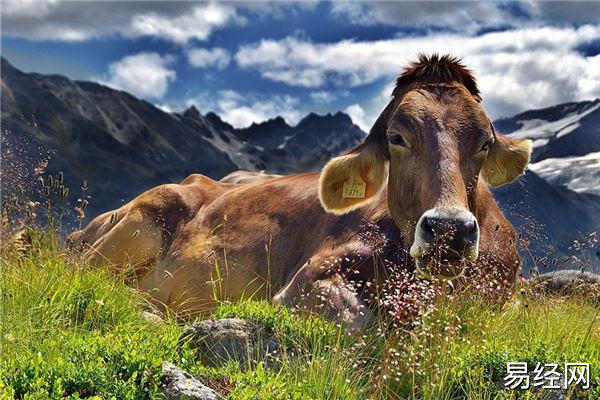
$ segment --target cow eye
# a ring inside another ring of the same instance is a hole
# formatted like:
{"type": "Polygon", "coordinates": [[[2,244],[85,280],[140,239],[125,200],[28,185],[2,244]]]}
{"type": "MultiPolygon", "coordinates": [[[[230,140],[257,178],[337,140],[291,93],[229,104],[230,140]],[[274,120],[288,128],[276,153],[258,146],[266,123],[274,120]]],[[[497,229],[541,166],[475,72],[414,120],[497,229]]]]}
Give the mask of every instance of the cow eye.
{"type": "Polygon", "coordinates": [[[494,142],[493,140],[488,140],[490,141],[485,142],[481,148],[480,151],[485,152],[489,151],[494,142]]]}
{"type": "Polygon", "coordinates": [[[402,135],[393,135],[388,138],[390,144],[395,145],[402,146],[406,146],[406,143],[402,135]]]}

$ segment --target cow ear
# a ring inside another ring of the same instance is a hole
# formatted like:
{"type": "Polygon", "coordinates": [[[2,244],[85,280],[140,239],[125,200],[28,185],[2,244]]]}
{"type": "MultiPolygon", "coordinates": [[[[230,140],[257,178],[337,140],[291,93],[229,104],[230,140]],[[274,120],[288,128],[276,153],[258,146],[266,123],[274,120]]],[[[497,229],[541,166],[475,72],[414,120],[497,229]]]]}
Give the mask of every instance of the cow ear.
{"type": "Polygon", "coordinates": [[[526,167],[529,162],[532,149],[532,141],[527,139],[523,140],[510,138],[496,133],[495,141],[490,149],[483,167],[483,173],[488,183],[495,188],[512,182],[524,173],[526,167]]]}
{"type": "Polygon", "coordinates": [[[363,145],[348,154],[331,159],[322,170],[319,182],[319,197],[323,208],[328,212],[336,214],[344,214],[356,209],[370,202],[384,187],[387,176],[387,160],[373,145],[363,145]]]}

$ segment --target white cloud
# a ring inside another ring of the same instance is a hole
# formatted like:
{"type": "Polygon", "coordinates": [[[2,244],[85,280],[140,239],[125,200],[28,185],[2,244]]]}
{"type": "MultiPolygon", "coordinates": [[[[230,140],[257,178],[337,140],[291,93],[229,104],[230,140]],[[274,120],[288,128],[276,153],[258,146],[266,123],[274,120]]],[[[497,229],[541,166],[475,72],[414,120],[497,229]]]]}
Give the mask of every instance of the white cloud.
{"type": "Polygon", "coordinates": [[[337,97],[335,94],[327,91],[314,91],[310,93],[310,95],[311,99],[315,102],[320,104],[324,104],[329,103],[335,100],[337,97]]]}
{"type": "Polygon", "coordinates": [[[244,21],[241,17],[237,16],[235,9],[230,7],[225,7],[219,4],[210,3],[205,5],[194,7],[189,14],[184,14],[174,18],[159,14],[155,12],[136,15],[132,18],[130,27],[124,31],[126,36],[152,36],[166,38],[178,43],[184,43],[193,38],[201,40],[206,40],[215,27],[223,26],[233,20],[244,21]]]}
{"type": "Polygon", "coordinates": [[[382,80],[391,81],[409,61],[414,59],[419,52],[430,52],[450,53],[462,57],[467,66],[475,71],[484,99],[484,104],[493,117],[512,114],[525,109],[547,106],[561,102],[581,100],[600,96],[600,74],[597,57],[587,57],[576,51],[579,45],[596,40],[600,37],[600,25],[586,25],[578,28],[562,27],[546,27],[515,29],[474,36],[455,34],[439,34],[372,41],[343,40],[335,43],[315,43],[292,36],[281,40],[263,40],[258,43],[242,46],[235,56],[237,63],[244,68],[256,69],[264,78],[286,83],[293,86],[318,87],[328,84],[350,87],[368,84],[382,80]]]}
{"type": "Polygon", "coordinates": [[[212,67],[213,66],[219,69],[225,69],[231,60],[231,54],[225,49],[216,47],[218,48],[207,49],[203,48],[192,48],[187,51],[187,56],[189,64],[195,67],[202,68],[212,67]]]}
{"type": "Polygon", "coordinates": [[[307,111],[299,111],[299,99],[295,97],[287,95],[265,95],[254,93],[241,93],[231,90],[223,90],[218,92],[216,96],[208,93],[203,93],[186,101],[187,106],[194,105],[203,113],[210,111],[217,113],[221,118],[237,128],[247,127],[253,123],[257,123],[280,116],[284,118],[289,124],[296,124],[307,111]]]}
{"type": "Polygon", "coordinates": [[[351,116],[352,120],[366,132],[368,133],[379,115],[391,99],[391,94],[395,85],[393,80],[382,85],[376,95],[360,104],[355,103],[349,106],[344,111],[351,116]],[[355,107],[353,106],[361,107],[359,108],[355,107]]]}
{"type": "Polygon", "coordinates": [[[374,81],[382,76],[398,70],[400,60],[394,58],[389,52],[389,44],[394,40],[371,42],[359,42],[352,40],[344,40],[331,44],[322,44],[314,43],[294,37],[288,37],[279,41],[267,39],[263,39],[259,43],[241,46],[235,57],[236,61],[240,67],[257,69],[264,78],[285,83],[296,86],[311,87],[319,87],[329,80],[340,85],[356,86],[374,81]]]}
{"type": "Polygon", "coordinates": [[[137,96],[147,98],[162,98],[166,93],[170,83],[174,81],[176,77],[176,72],[168,67],[175,61],[174,56],[168,55],[162,56],[156,53],[144,52],[122,58],[122,59],[109,65],[108,77],[96,79],[104,84],[118,89],[127,91],[137,96]]]}
{"type": "Polygon", "coordinates": [[[154,104],[156,107],[167,113],[171,113],[174,111],[169,104],[154,104]]]}
{"type": "Polygon", "coordinates": [[[118,34],[128,38],[147,36],[156,37],[182,44],[187,42],[191,39],[206,40],[214,30],[233,24],[245,24],[245,19],[239,15],[234,5],[213,2],[207,3],[183,2],[114,2],[108,3],[100,1],[67,1],[53,0],[33,1],[10,0],[3,1],[2,30],[4,34],[35,40],[81,41],[118,34]]]}
{"type": "Polygon", "coordinates": [[[365,120],[365,112],[363,108],[358,104],[353,104],[348,106],[344,111],[351,117],[352,121],[360,127],[364,131],[369,133],[372,123],[365,120]]]}

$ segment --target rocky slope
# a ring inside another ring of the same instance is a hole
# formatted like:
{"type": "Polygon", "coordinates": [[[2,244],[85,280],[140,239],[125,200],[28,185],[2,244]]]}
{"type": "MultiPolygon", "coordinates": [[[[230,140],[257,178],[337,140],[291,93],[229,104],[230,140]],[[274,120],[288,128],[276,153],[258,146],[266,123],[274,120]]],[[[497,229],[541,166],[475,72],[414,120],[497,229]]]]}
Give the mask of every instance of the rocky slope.
{"type": "MultiPolygon", "coordinates": [[[[238,131],[212,113],[203,116],[193,107],[181,113],[167,113],[147,102],[136,98],[125,92],[114,90],[96,83],[72,81],[65,77],[22,73],[2,57],[1,66],[2,70],[1,83],[2,140],[5,148],[18,149],[19,153],[34,159],[38,153],[51,154],[47,172],[56,176],[62,170],[67,185],[77,189],[87,179],[92,198],[88,211],[89,216],[114,208],[145,190],[159,184],[180,181],[190,174],[199,172],[217,179],[237,169],[262,170],[279,173],[286,173],[319,169],[328,158],[354,146],[365,134],[344,114],[319,116],[311,113],[295,127],[290,127],[281,117],[238,131]]],[[[5,194],[15,189],[3,179],[3,190],[5,194]]]]}
{"type": "Polygon", "coordinates": [[[357,126],[353,124],[349,116],[341,112],[321,116],[313,113],[309,114],[294,127],[288,125],[284,119],[279,117],[241,129],[236,129],[220,119],[218,115],[212,113],[202,116],[194,106],[178,115],[187,125],[199,130],[208,129],[212,134],[206,139],[214,146],[223,150],[239,169],[283,174],[318,170],[329,158],[353,147],[365,137],[365,133],[357,126]]]}

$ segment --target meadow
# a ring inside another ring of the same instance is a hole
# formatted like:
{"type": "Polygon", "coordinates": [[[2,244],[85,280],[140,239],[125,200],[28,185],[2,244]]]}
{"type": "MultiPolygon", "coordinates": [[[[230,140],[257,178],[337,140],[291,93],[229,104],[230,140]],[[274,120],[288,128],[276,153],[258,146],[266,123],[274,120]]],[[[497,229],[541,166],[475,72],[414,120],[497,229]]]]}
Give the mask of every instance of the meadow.
{"type": "Polygon", "coordinates": [[[217,367],[202,366],[192,348],[176,346],[178,339],[188,323],[173,315],[163,315],[163,322],[148,321],[140,312],[153,310],[146,296],[127,285],[127,277],[114,272],[89,266],[76,255],[66,250],[54,229],[25,228],[17,240],[3,239],[0,277],[0,399],[161,399],[160,388],[161,363],[167,360],[188,371],[229,399],[540,399],[545,395],[539,390],[507,390],[503,385],[507,362],[527,361],[531,368],[538,363],[590,362],[591,389],[571,388],[569,398],[600,399],[600,305],[597,296],[584,292],[567,296],[544,294],[527,286],[519,287],[515,298],[502,307],[490,307],[489,303],[450,297],[409,325],[392,325],[385,318],[361,335],[349,335],[341,328],[316,316],[301,316],[290,310],[250,299],[238,304],[223,302],[210,318],[241,317],[269,329],[281,341],[283,350],[279,367],[270,369],[262,363],[251,367],[232,361],[217,367]]]}

